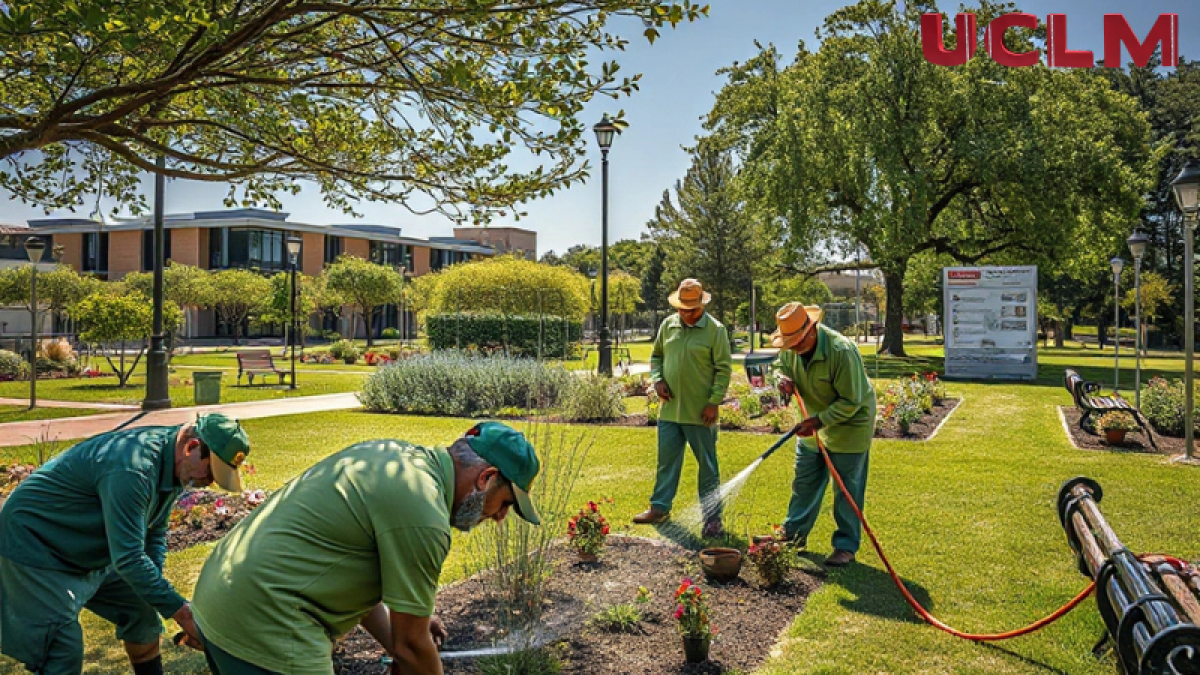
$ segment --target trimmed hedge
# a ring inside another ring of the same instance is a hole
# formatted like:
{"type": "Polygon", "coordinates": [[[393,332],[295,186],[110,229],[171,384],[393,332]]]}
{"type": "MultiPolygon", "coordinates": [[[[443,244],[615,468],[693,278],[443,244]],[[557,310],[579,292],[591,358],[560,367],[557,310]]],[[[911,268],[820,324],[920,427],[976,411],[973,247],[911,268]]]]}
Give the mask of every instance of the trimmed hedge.
{"type": "Polygon", "coordinates": [[[541,356],[560,357],[569,356],[582,337],[582,323],[554,316],[539,317],[535,316],[457,313],[431,314],[425,318],[425,329],[431,348],[436,350],[457,349],[501,350],[507,347],[511,355],[538,356],[539,335],[541,337],[541,356]]]}

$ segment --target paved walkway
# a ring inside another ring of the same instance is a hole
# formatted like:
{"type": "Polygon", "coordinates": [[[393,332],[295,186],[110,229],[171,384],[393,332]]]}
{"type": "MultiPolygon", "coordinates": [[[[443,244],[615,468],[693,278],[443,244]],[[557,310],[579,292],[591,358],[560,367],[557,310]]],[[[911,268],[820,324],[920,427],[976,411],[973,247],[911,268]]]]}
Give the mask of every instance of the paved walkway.
{"type": "MultiPolygon", "coordinates": [[[[354,409],[362,407],[354,392],[316,396],[294,397],[284,399],[180,408],[149,412],[133,411],[79,417],[0,424],[0,447],[26,445],[44,436],[52,440],[69,440],[85,438],[116,428],[181,424],[194,420],[197,414],[207,412],[221,412],[237,419],[250,419],[315,412],[354,409]]],[[[16,404],[27,405],[27,400],[14,399],[16,404]]],[[[85,404],[71,403],[72,407],[90,407],[85,404]]]]}
{"type": "MultiPolygon", "coordinates": [[[[38,399],[38,407],[55,408],[89,409],[110,410],[140,410],[140,406],[131,404],[116,404],[92,402],[62,401],[38,399]]],[[[0,405],[5,405],[26,407],[30,404],[28,398],[6,398],[0,397],[0,405]]]]}

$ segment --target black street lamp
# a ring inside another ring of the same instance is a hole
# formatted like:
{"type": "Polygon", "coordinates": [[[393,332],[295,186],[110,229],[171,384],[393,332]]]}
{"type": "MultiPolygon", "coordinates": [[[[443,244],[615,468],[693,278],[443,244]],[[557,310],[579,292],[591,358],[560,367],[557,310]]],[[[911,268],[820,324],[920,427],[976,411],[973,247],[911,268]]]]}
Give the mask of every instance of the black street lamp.
{"type": "Polygon", "coordinates": [[[1134,258],[1135,278],[1135,328],[1136,332],[1135,343],[1135,407],[1140,408],[1140,370],[1143,347],[1140,295],[1140,267],[1149,239],[1146,235],[1139,230],[1135,230],[1127,240],[1127,244],[1134,258]]]}
{"type": "Polygon", "coordinates": [[[612,378],[612,359],[608,321],[608,152],[618,128],[605,114],[600,122],[593,127],[598,144],[602,152],[602,235],[601,258],[601,304],[599,334],[599,374],[612,378]]]}
{"type": "Polygon", "coordinates": [[[1113,273],[1114,295],[1114,393],[1119,390],[1119,341],[1120,337],[1119,330],[1119,309],[1120,301],[1119,288],[1120,276],[1124,266],[1125,262],[1121,257],[1114,257],[1110,262],[1111,268],[1113,273]]]}
{"type": "Polygon", "coordinates": [[[290,389],[295,390],[297,386],[296,381],[296,358],[297,342],[296,338],[299,326],[298,322],[296,305],[297,299],[297,275],[298,259],[301,251],[302,239],[293,235],[287,238],[286,244],[290,259],[291,273],[290,308],[290,322],[289,337],[291,350],[291,368],[290,389]]]}
{"type": "Polygon", "coordinates": [[[165,266],[164,222],[164,186],[165,156],[160,154],[156,161],[153,223],[154,233],[153,241],[154,251],[153,286],[152,301],[153,309],[152,332],[147,360],[146,394],[142,404],[142,410],[154,410],[171,408],[168,380],[167,357],[163,327],[163,270],[165,266]]]}
{"type": "Polygon", "coordinates": [[[1194,431],[1193,427],[1194,411],[1193,369],[1195,320],[1194,313],[1194,235],[1200,210],[1200,161],[1191,159],[1171,184],[1179,207],[1183,213],[1185,221],[1184,281],[1185,285],[1184,329],[1185,351],[1185,418],[1184,423],[1186,458],[1191,461],[1194,456],[1194,431]]]}
{"type": "Polygon", "coordinates": [[[43,239],[36,237],[31,237],[25,240],[24,246],[31,264],[31,340],[30,363],[30,400],[29,409],[36,408],[36,394],[38,343],[37,274],[37,265],[42,259],[46,246],[43,239]]]}

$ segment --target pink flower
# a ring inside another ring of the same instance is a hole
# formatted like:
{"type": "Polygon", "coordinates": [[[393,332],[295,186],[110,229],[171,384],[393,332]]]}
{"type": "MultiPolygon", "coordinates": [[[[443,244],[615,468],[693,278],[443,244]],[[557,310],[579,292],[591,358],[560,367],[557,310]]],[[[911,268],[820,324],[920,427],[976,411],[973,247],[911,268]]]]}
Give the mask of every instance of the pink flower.
{"type": "Polygon", "coordinates": [[[243,493],[243,497],[249,506],[255,507],[261,504],[267,499],[264,491],[260,489],[257,490],[248,490],[243,493]]]}
{"type": "Polygon", "coordinates": [[[685,609],[683,605],[678,605],[676,610],[674,614],[675,619],[680,620],[685,613],[685,609]]]}

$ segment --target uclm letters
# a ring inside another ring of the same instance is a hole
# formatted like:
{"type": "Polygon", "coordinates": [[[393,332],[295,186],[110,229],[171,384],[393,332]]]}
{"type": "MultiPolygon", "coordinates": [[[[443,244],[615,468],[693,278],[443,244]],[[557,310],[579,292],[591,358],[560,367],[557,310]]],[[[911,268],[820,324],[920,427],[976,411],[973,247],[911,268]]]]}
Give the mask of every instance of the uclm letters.
{"type": "MultiPolygon", "coordinates": [[[[1122,14],[1104,14],[1104,65],[1111,68],[1121,67],[1122,44],[1137,67],[1146,67],[1157,46],[1162,46],[1162,66],[1173,67],[1178,66],[1178,14],[1161,14],[1144,41],[1140,41],[1122,14]]],[[[956,47],[952,50],[946,50],[942,38],[943,16],[939,13],[922,14],[921,27],[922,47],[925,59],[933,65],[950,66],[965,65],[975,54],[977,47],[977,27],[975,14],[961,13],[955,17],[956,47]]],[[[1037,29],[1038,16],[1028,13],[1010,13],[999,16],[988,24],[984,40],[986,53],[998,64],[1011,67],[1036,66],[1040,61],[1041,49],[1014,53],[1006,47],[1003,40],[1006,31],[1011,28],[1037,29]]],[[[1092,68],[1096,64],[1092,51],[1069,50],[1067,36],[1067,15],[1050,13],[1047,17],[1047,65],[1051,67],[1074,68],[1092,68]]]]}

